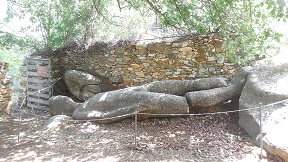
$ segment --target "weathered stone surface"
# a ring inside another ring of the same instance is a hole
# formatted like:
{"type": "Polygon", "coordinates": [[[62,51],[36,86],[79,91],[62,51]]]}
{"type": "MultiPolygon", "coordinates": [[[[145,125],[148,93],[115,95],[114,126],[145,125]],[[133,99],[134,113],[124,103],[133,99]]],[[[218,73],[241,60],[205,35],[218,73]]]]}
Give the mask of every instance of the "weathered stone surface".
{"type": "Polygon", "coordinates": [[[88,85],[84,87],[84,91],[89,92],[95,93],[94,94],[102,92],[101,91],[100,86],[98,85],[88,85]]]}
{"type": "Polygon", "coordinates": [[[78,104],[79,103],[76,103],[70,98],[66,96],[54,96],[49,99],[49,104],[50,112],[52,116],[57,115],[65,115],[72,116],[73,113],[75,109],[78,104]]]}
{"type": "Polygon", "coordinates": [[[10,78],[8,74],[8,63],[0,61],[0,114],[2,111],[8,113],[6,114],[10,114],[11,110],[11,94],[10,94],[12,90],[10,86],[10,78]]]}
{"type": "MultiPolygon", "coordinates": [[[[97,122],[107,123],[116,121],[121,120],[128,117],[136,110],[141,113],[164,114],[185,114],[189,113],[189,107],[185,98],[183,97],[167,94],[156,93],[143,91],[139,88],[126,88],[124,89],[97,94],[82,104],[78,105],[76,109],[73,114],[73,118],[78,119],[101,119],[97,122]],[[106,118],[112,118],[110,119],[104,119],[106,118]]],[[[145,115],[139,118],[145,118],[150,117],[145,115]]]]}
{"type": "Polygon", "coordinates": [[[96,84],[97,85],[101,83],[101,80],[97,77],[94,76],[81,71],[71,70],[67,70],[65,73],[65,80],[70,80],[68,81],[76,82],[81,86],[85,85],[89,85],[96,84]]]}
{"type": "MultiPolygon", "coordinates": [[[[61,77],[65,73],[64,69],[80,69],[91,74],[101,74],[106,73],[105,77],[110,77],[111,73],[114,76],[123,76],[123,81],[116,78],[101,78],[104,83],[104,79],[108,79],[115,87],[108,90],[119,89],[125,87],[138,86],[152,81],[171,80],[187,80],[203,78],[222,77],[229,79],[233,76],[240,66],[233,64],[225,58],[225,52],[219,47],[214,47],[218,42],[222,42],[221,38],[215,38],[213,32],[199,37],[197,36],[178,39],[165,40],[161,43],[140,44],[115,46],[107,45],[110,43],[91,44],[88,49],[83,48],[86,46],[80,46],[74,45],[64,50],[57,50],[57,54],[46,55],[46,54],[40,56],[49,58],[53,67],[52,76],[56,78],[61,77]],[[199,63],[203,65],[201,68],[198,68],[199,63]],[[81,48],[82,53],[77,52],[81,48]],[[122,62],[114,62],[118,60],[122,62]],[[172,67],[166,65],[174,65],[172,67]],[[193,77],[189,75],[193,73],[193,77]]],[[[55,89],[61,89],[61,85],[56,83],[55,89]]],[[[106,90],[101,87],[102,91],[106,91],[106,90]]],[[[58,94],[67,95],[59,92],[58,94]]]]}
{"type": "Polygon", "coordinates": [[[218,104],[207,107],[196,107],[190,108],[190,113],[212,113],[221,112],[237,110],[239,107],[239,100],[240,96],[235,96],[231,98],[230,98],[219,103],[218,104]]]}
{"type": "Polygon", "coordinates": [[[227,86],[227,83],[226,83],[224,78],[201,78],[203,79],[191,80],[168,80],[158,81],[146,84],[142,86],[140,86],[140,88],[150,92],[154,92],[161,93],[176,95],[181,96],[185,95],[187,92],[194,91],[205,90],[213,88],[222,87],[227,86]]]}
{"type": "Polygon", "coordinates": [[[192,48],[190,47],[181,47],[183,48],[179,48],[180,53],[181,52],[185,52],[192,51],[192,48]]]}
{"type": "Polygon", "coordinates": [[[67,70],[65,73],[65,82],[67,86],[69,91],[78,99],[82,101],[84,101],[91,97],[97,93],[101,92],[99,85],[102,82],[99,78],[94,76],[80,71],[72,70],[67,70]],[[91,91],[88,89],[92,88],[91,91]]]}
{"type": "Polygon", "coordinates": [[[110,82],[116,84],[124,83],[123,82],[123,76],[121,75],[115,75],[117,76],[113,76],[109,78],[110,82]]]}
{"type": "MultiPolygon", "coordinates": [[[[251,73],[248,77],[244,88],[241,94],[239,106],[239,110],[261,107],[261,104],[264,105],[270,104],[287,99],[288,99],[288,61],[283,63],[279,64],[274,63],[270,64],[261,63],[256,65],[251,73]]],[[[255,138],[259,135],[260,131],[259,109],[254,109],[252,110],[244,111],[239,114],[239,125],[245,129],[255,143],[259,145],[259,141],[255,138]]],[[[275,141],[269,138],[269,134],[278,134],[277,139],[283,142],[288,140],[286,135],[285,138],[281,138],[283,133],[283,129],[274,130],[266,129],[266,133],[268,134],[267,139],[264,138],[265,145],[265,149],[269,150],[273,148],[282,150],[282,153],[278,156],[285,158],[288,162],[288,151],[288,145],[286,145],[284,149],[282,145],[280,146],[275,143],[271,143],[268,141],[275,141]]],[[[276,117],[273,113],[277,111],[283,111],[277,109],[283,109],[287,110],[287,106],[280,104],[276,104],[272,106],[268,107],[262,107],[262,118],[264,124],[267,120],[272,120],[276,121],[281,120],[282,116],[276,117]]],[[[266,124],[263,125],[263,129],[265,130],[266,124]]],[[[282,58],[283,60],[286,56],[282,58]]],[[[287,127],[287,124],[284,126],[287,127]]]]}
{"type": "Polygon", "coordinates": [[[81,97],[84,99],[82,100],[87,100],[96,94],[101,92],[101,89],[99,85],[86,85],[88,86],[83,86],[83,91],[82,89],[81,97]]]}
{"type": "MultiPolygon", "coordinates": [[[[207,107],[215,105],[232,97],[236,94],[235,87],[234,85],[231,85],[227,87],[217,88],[206,90],[191,92],[186,93],[185,96],[187,99],[192,109],[194,108],[192,107],[207,107]]],[[[192,111],[191,113],[193,113],[192,111]]]]}
{"type": "Polygon", "coordinates": [[[286,161],[288,161],[288,139],[287,141],[288,133],[287,129],[288,123],[288,106],[284,106],[284,107],[278,109],[272,112],[272,113],[267,119],[267,123],[266,121],[265,126],[262,131],[267,133],[266,134],[263,139],[264,139],[264,148],[268,151],[272,153],[276,154],[283,158],[286,161]]]}
{"type": "Polygon", "coordinates": [[[190,92],[186,93],[185,96],[187,98],[188,102],[192,109],[194,108],[192,107],[197,107],[198,110],[200,106],[201,107],[207,107],[215,105],[221,102],[229,99],[235,96],[240,95],[242,91],[245,84],[245,81],[248,75],[252,69],[252,67],[243,67],[234,78],[232,82],[229,86],[225,87],[216,88],[205,90],[190,92]]]}
{"type": "Polygon", "coordinates": [[[60,129],[61,125],[63,129],[63,126],[65,126],[65,124],[71,120],[71,117],[64,115],[57,115],[55,116],[54,116],[50,118],[46,121],[45,122],[42,128],[42,131],[49,131],[57,129],[60,129]]]}

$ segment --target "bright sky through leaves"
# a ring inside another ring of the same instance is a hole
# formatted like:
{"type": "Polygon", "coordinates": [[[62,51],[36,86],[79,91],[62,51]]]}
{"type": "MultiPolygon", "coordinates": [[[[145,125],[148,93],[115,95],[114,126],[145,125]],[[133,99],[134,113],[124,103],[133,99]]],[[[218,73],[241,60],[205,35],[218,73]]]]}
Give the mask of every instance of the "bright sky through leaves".
{"type": "Polygon", "coordinates": [[[6,16],[6,10],[7,4],[7,0],[1,0],[0,9],[0,16],[1,22],[6,16]]]}

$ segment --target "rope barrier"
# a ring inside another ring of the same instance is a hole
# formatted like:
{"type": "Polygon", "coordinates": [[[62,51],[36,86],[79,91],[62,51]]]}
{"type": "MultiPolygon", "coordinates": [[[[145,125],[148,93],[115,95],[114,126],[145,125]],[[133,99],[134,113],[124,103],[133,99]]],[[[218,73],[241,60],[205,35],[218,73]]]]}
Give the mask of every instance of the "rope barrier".
{"type": "MultiPolygon", "coordinates": [[[[138,111],[137,107],[134,113],[133,113],[121,115],[115,117],[105,118],[94,119],[84,120],[77,120],[73,119],[69,121],[84,121],[89,122],[93,121],[104,122],[102,121],[107,122],[107,120],[112,120],[123,119],[134,115],[135,117],[134,121],[135,119],[134,134],[135,132],[134,139],[134,144],[135,150],[137,150],[137,146],[138,126],[138,115],[160,116],[171,117],[182,116],[201,116],[210,115],[225,114],[229,113],[242,112],[246,111],[259,109],[260,115],[260,135],[259,133],[260,141],[260,146],[261,150],[260,157],[262,159],[263,142],[262,121],[262,108],[272,107],[277,104],[284,103],[283,105],[287,105],[288,103],[288,99],[276,102],[265,105],[260,104],[260,106],[252,108],[243,109],[239,110],[235,110],[219,112],[208,113],[188,114],[158,114],[144,113],[138,112],[138,111]]],[[[33,109],[32,109],[34,113],[29,113],[22,110],[21,109],[27,95],[24,98],[20,108],[20,109],[16,111],[19,111],[18,131],[18,143],[20,140],[20,136],[21,116],[21,112],[24,113],[34,115],[36,119],[36,116],[44,118],[48,118],[46,116],[36,115],[33,109]]],[[[51,86],[52,86],[58,82],[63,76],[62,76],[56,80],[51,86]]],[[[37,91],[40,92],[45,89],[37,91]]]]}
{"type": "Polygon", "coordinates": [[[39,115],[37,115],[33,113],[30,113],[26,111],[19,109],[13,109],[16,111],[20,112],[21,110],[21,113],[26,114],[32,115],[37,117],[44,118],[48,118],[50,117],[39,115]]]}
{"type": "MultiPolygon", "coordinates": [[[[284,100],[270,104],[269,104],[262,106],[251,108],[244,109],[238,110],[226,111],[222,112],[208,113],[190,114],[156,114],[146,113],[142,113],[138,111],[137,110],[137,115],[141,115],[158,116],[172,117],[195,116],[200,116],[211,115],[224,114],[238,112],[253,110],[259,109],[264,107],[268,107],[274,105],[284,102],[288,102],[288,99],[284,100]]],[[[74,121],[87,122],[100,121],[98,122],[104,121],[118,119],[122,119],[126,117],[129,117],[135,115],[135,113],[129,113],[131,114],[120,115],[115,117],[105,118],[93,119],[85,120],[81,120],[71,119],[74,121]]]]}
{"type": "MultiPolygon", "coordinates": [[[[53,87],[64,75],[63,75],[59,78],[52,84],[48,87],[46,87],[37,91],[36,91],[32,93],[30,93],[30,95],[37,94],[35,93],[40,93],[40,92],[53,87]]],[[[27,94],[26,96],[28,96],[27,94]]]]}
{"type": "MultiPolygon", "coordinates": [[[[288,102],[288,99],[280,101],[265,105],[252,108],[243,109],[239,110],[235,110],[219,112],[209,113],[188,114],[159,114],[145,113],[137,112],[137,115],[141,115],[158,116],[172,117],[195,116],[201,116],[210,115],[225,114],[230,113],[241,112],[245,111],[254,110],[258,109],[272,106],[277,104],[284,103],[288,102]]],[[[122,119],[128,117],[133,116],[136,114],[134,113],[130,113],[128,114],[120,115],[113,117],[103,118],[93,119],[89,119],[85,120],[85,119],[82,120],[72,119],[72,121],[89,122],[97,121],[101,122],[102,121],[113,120],[122,119]]],[[[33,115],[33,114],[23,111],[20,109],[21,110],[16,110],[28,114],[33,115]]],[[[48,117],[44,116],[36,115],[43,118],[47,118],[48,117]]]]}
{"type": "MultiPolygon", "coordinates": [[[[73,119],[70,121],[90,122],[97,121],[103,123],[109,121],[107,120],[112,120],[114,121],[119,119],[123,119],[134,115],[135,117],[135,138],[134,136],[135,149],[137,149],[137,125],[138,115],[146,115],[158,117],[162,116],[169,117],[175,117],[182,116],[180,117],[187,116],[198,116],[213,115],[240,112],[252,110],[261,109],[266,107],[270,107],[277,104],[284,103],[284,105],[288,105],[288,99],[285,100],[284,100],[272,103],[266,105],[262,105],[257,107],[244,109],[239,110],[235,110],[219,112],[208,113],[188,114],[159,114],[143,113],[139,112],[136,107],[136,109],[134,113],[125,114],[123,115],[119,115],[115,117],[103,118],[84,120],[79,120],[73,119]]],[[[26,94],[19,109],[12,109],[18,111],[19,111],[18,131],[18,143],[20,140],[20,135],[21,117],[21,113],[30,114],[30,115],[34,115],[37,121],[37,117],[46,118],[50,118],[46,116],[36,115],[33,108],[32,107],[32,111],[35,113],[30,113],[22,110],[25,100],[28,96],[26,94]]],[[[52,87],[61,79],[64,75],[59,78],[52,84],[48,87],[42,89],[32,93],[32,94],[36,93],[40,93],[42,91],[52,87]]],[[[263,137],[262,132],[260,132],[261,136],[261,142],[263,137]]],[[[262,153],[262,145],[261,147],[261,155],[262,153]]],[[[260,111],[260,118],[261,116],[262,115],[260,111]]],[[[262,127],[262,121],[261,123],[261,129],[262,127]]]]}
{"type": "MultiPolygon", "coordinates": [[[[23,99],[21,104],[19,108],[19,110],[15,109],[13,109],[13,111],[15,110],[19,112],[18,128],[17,133],[18,131],[18,142],[20,142],[20,135],[21,119],[21,113],[24,113],[33,115],[35,118],[36,122],[38,122],[37,120],[37,116],[39,117],[46,118],[48,118],[43,116],[37,115],[36,115],[33,106],[32,108],[33,114],[26,112],[22,110],[21,110],[24,104],[26,99],[29,97],[28,94],[26,94],[23,99]]],[[[63,75],[59,78],[52,84],[48,87],[41,89],[30,94],[31,95],[38,93],[40,93],[42,91],[53,87],[64,75],[63,75]]]]}
{"type": "MultiPolygon", "coordinates": [[[[53,87],[64,75],[62,75],[62,76],[58,78],[55,82],[48,87],[46,87],[44,88],[29,94],[29,95],[33,95],[37,93],[41,93],[40,92],[53,87]]],[[[25,98],[21,101],[24,102],[25,102],[26,97],[28,97],[27,93],[24,97],[25,98]]],[[[21,104],[20,109],[22,108],[23,104],[21,104]]]]}

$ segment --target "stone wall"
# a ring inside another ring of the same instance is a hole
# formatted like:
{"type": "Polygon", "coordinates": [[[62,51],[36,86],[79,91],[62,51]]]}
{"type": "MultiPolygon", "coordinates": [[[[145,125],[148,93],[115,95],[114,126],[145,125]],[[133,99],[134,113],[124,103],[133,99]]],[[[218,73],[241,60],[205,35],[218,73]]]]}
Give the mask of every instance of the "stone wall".
{"type": "Polygon", "coordinates": [[[1,86],[0,93],[0,113],[5,112],[9,114],[11,110],[11,89],[9,85],[10,84],[10,80],[8,74],[8,63],[4,62],[0,62],[0,88],[1,86]]]}
{"type": "MultiPolygon", "coordinates": [[[[82,44],[71,44],[53,51],[37,54],[44,58],[49,58],[51,61],[53,78],[58,78],[62,76],[66,70],[80,70],[102,78],[107,86],[102,88],[105,90],[117,89],[131,86],[135,86],[154,81],[167,79],[186,80],[190,80],[200,78],[215,77],[222,76],[228,79],[235,74],[239,66],[231,63],[225,58],[225,54],[221,47],[223,41],[218,33],[212,33],[211,34],[183,37],[168,41],[157,42],[145,44],[129,43],[124,41],[113,44],[111,43],[95,43],[89,46],[82,44]]],[[[64,82],[58,84],[59,85],[54,91],[62,88],[64,82]]]]}

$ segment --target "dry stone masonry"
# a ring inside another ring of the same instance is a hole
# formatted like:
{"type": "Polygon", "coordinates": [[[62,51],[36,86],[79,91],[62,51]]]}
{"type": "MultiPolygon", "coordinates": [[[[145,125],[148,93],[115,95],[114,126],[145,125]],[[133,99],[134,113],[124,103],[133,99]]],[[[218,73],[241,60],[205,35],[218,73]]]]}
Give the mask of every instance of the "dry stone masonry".
{"type": "Polygon", "coordinates": [[[11,94],[10,96],[11,89],[9,85],[10,84],[10,80],[8,74],[8,63],[4,62],[0,62],[0,88],[1,86],[0,93],[0,113],[3,112],[10,113],[11,105],[11,94]]]}
{"type": "MultiPolygon", "coordinates": [[[[50,111],[52,115],[68,115],[77,120],[92,120],[103,123],[115,122],[133,116],[135,111],[140,112],[140,119],[145,119],[151,117],[163,117],[167,114],[187,114],[191,113],[225,111],[238,109],[242,110],[256,107],[287,99],[287,67],[288,62],[272,67],[264,65],[259,66],[257,62],[254,67],[241,67],[228,61],[222,48],[222,39],[217,33],[175,39],[171,41],[165,41],[146,44],[134,44],[123,41],[117,44],[97,43],[87,46],[83,44],[72,44],[56,50],[44,53],[41,57],[50,58],[52,65],[52,74],[55,79],[63,76],[66,71],[65,81],[76,85],[76,92],[86,102],[78,103],[66,96],[56,95],[49,100],[50,111]],[[218,105],[232,103],[236,100],[234,109],[219,109],[218,105]],[[94,80],[89,75],[97,77],[101,81],[84,83],[81,78],[88,78],[94,80]],[[94,91],[92,95],[83,95],[90,91],[94,91]],[[226,80],[220,77],[230,80],[227,85],[226,80]]],[[[287,145],[287,133],[282,131],[287,127],[287,102],[267,110],[263,108],[264,130],[266,134],[263,139],[265,149],[280,156],[288,162],[287,145]]],[[[239,125],[245,129],[255,143],[260,144],[256,137],[260,134],[259,115],[259,110],[251,109],[252,110],[240,112],[239,125]]],[[[61,91],[61,87],[67,86],[63,80],[55,89],[61,91]]],[[[287,54],[280,59],[287,58],[287,54]]]]}
{"type": "MultiPolygon", "coordinates": [[[[50,58],[52,65],[52,74],[54,78],[60,78],[68,70],[79,70],[101,78],[103,80],[101,90],[105,91],[127,87],[142,85],[149,82],[169,79],[170,80],[192,80],[200,78],[220,77],[221,76],[230,79],[240,67],[231,63],[225,58],[225,54],[222,48],[222,40],[219,34],[215,33],[191,36],[176,39],[172,41],[166,41],[143,44],[128,43],[123,41],[113,45],[110,43],[95,43],[89,46],[82,44],[74,44],[58,49],[55,51],[47,52],[40,57],[50,58]],[[114,85],[113,89],[110,87],[114,85]]],[[[59,88],[63,87],[64,83],[59,88]]]]}

